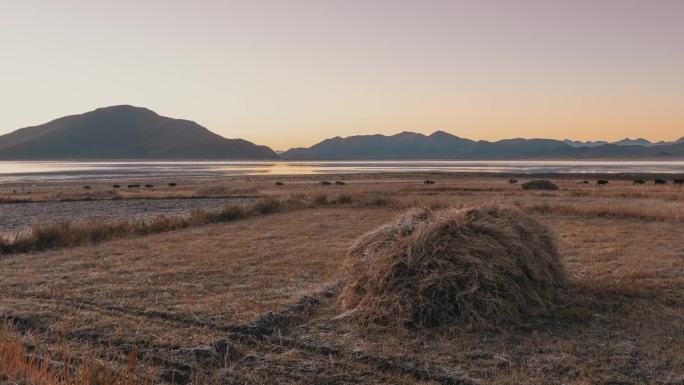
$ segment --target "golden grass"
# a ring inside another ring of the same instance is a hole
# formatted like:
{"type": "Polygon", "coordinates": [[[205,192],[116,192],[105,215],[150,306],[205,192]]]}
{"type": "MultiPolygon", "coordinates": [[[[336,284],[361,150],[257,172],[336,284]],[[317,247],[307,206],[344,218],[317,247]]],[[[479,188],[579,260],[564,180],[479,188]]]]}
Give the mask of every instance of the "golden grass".
{"type": "MultiPolygon", "coordinates": [[[[285,384],[351,383],[375,384],[434,384],[450,382],[434,377],[444,373],[472,378],[482,385],[519,384],[680,384],[684,376],[684,267],[681,219],[684,190],[670,186],[631,186],[631,182],[614,180],[606,187],[578,184],[576,178],[554,178],[558,191],[526,191],[508,184],[508,178],[388,175],[345,177],[346,186],[319,186],[319,178],[289,177],[277,188],[270,178],[226,179],[227,190],[255,188],[261,197],[304,202],[300,208],[263,215],[141,236],[124,236],[80,247],[0,257],[0,318],[12,320],[30,352],[38,345],[65,363],[80,357],[106,357],[106,367],[125,368],[132,348],[140,351],[136,374],[157,383],[163,372],[189,362],[199,372],[188,383],[285,384]],[[181,351],[228,337],[226,330],[277,314],[306,295],[318,292],[343,278],[345,256],[353,240],[412,207],[458,208],[491,204],[515,205],[546,225],[557,235],[561,258],[571,278],[564,301],[559,301],[553,312],[489,332],[433,329],[376,330],[341,317],[338,303],[333,296],[285,323],[276,323],[271,337],[235,339],[243,354],[221,365],[194,363],[181,351]],[[313,198],[325,194],[326,205],[315,204],[313,198]],[[422,185],[425,178],[436,180],[436,185],[422,185]],[[398,371],[397,365],[420,371],[398,371]],[[33,345],[29,335],[42,343],[33,345]]],[[[187,186],[183,180],[175,191],[120,191],[121,196],[174,194],[192,196],[200,187],[223,183],[214,180],[187,186]]],[[[207,220],[200,211],[192,213],[201,224],[207,220]]],[[[272,212],[273,205],[263,205],[261,211],[272,212]]]]}
{"type": "Polygon", "coordinates": [[[311,198],[302,194],[294,194],[281,199],[271,198],[263,198],[252,204],[244,205],[227,205],[219,210],[211,210],[193,209],[188,215],[168,216],[160,216],[149,219],[114,221],[107,221],[99,219],[89,219],[78,221],[66,221],[52,224],[36,225],[25,231],[9,236],[0,236],[0,255],[31,252],[49,249],[74,247],[113,239],[146,235],[223,222],[229,222],[260,215],[268,215],[283,211],[335,205],[349,206],[353,201],[362,207],[374,207],[399,206],[398,203],[386,197],[374,195],[366,197],[343,194],[331,200],[327,194],[317,194],[311,198]]]}
{"type": "Polygon", "coordinates": [[[36,354],[30,354],[15,332],[11,325],[3,325],[0,329],[0,382],[5,381],[12,383],[30,385],[140,385],[147,383],[138,379],[135,375],[135,371],[137,363],[133,353],[127,364],[118,370],[114,370],[103,365],[100,361],[93,357],[83,360],[81,364],[74,367],[68,366],[61,362],[57,365],[52,365],[48,356],[41,357],[36,354]]]}
{"type": "Polygon", "coordinates": [[[201,226],[213,223],[229,222],[259,215],[266,215],[303,206],[304,202],[288,199],[283,200],[269,199],[263,199],[251,205],[242,206],[238,205],[227,205],[219,210],[213,211],[196,209],[191,211],[188,216],[177,216],[173,217],[161,216],[149,219],[110,222],[96,219],[77,222],[66,222],[35,226],[10,238],[0,238],[0,254],[21,253],[49,249],[71,247],[96,243],[111,239],[152,234],[177,230],[189,227],[201,226]]]}
{"type": "Polygon", "coordinates": [[[529,206],[530,209],[536,212],[546,214],[569,215],[584,215],[613,218],[625,218],[658,221],[670,221],[679,222],[684,219],[684,208],[677,209],[665,208],[656,208],[649,206],[645,207],[641,206],[627,205],[612,206],[604,204],[591,204],[577,205],[561,203],[544,203],[529,206]]]}

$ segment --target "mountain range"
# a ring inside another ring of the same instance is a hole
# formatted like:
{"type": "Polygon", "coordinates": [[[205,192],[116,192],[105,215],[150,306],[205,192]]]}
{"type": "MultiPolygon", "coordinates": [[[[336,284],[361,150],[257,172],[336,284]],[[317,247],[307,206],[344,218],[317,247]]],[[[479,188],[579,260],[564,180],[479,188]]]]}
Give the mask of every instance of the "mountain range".
{"type": "Polygon", "coordinates": [[[295,148],[277,153],[265,146],[260,146],[242,139],[227,139],[192,121],[165,117],[145,108],[123,105],[102,108],[82,114],[63,117],[41,125],[23,128],[0,137],[0,160],[134,159],[218,159],[309,160],[440,159],[654,159],[684,158],[684,137],[676,141],[653,143],[644,139],[625,139],[615,142],[515,138],[496,141],[475,141],[440,131],[427,135],[411,132],[404,132],[394,135],[363,135],[331,138],[306,148],[295,148]]]}
{"type": "Polygon", "coordinates": [[[626,138],[612,143],[605,141],[587,141],[585,142],[565,139],[563,142],[573,147],[595,147],[603,145],[610,144],[625,146],[628,145],[649,146],[653,146],[668,145],[675,144],[684,143],[684,137],[683,137],[675,141],[670,142],[666,141],[652,142],[642,138],[638,138],[634,139],[626,138]]]}
{"type": "Polygon", "coordinates": [[[540,139],[509,139],[492,142],[486,141],[476,141],[459,137],[442,131],[437,131],[430,135],[407,132],[389,136],[381,135],[362,135],[343,138],[337,137],[325,140],[308,148],[293,148],[279,155],[284,159],[295,160],[320,160],[365,159],[555,159],[586,159],[651,158],[684,157],[684,137],[674,142],[652,144],[642,139],[633,140],[627,139],[615,143],[599,142],[582,142],[566,140],[540,139]]]}
{"type": "Polygon", "coordinates": [[[277,155],[267,146],[259,146],[241,139],[226,139],[191,121],[164,117],[146,108],[123,105],[97,109],[83,114],[63,117],[41,125],[23,128],[0,137],[0,159],[25,160],[73,159],[278,159],[277,155]]]}

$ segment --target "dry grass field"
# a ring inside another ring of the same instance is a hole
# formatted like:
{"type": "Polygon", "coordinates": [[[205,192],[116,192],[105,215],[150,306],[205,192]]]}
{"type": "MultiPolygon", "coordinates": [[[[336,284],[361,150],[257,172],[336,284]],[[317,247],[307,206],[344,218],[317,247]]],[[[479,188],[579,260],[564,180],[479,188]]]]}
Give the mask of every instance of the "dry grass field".
{"type": "Polygon", "coordinates": [[[4,201],[222,196],[247,196],[267,202],[281,202],[273,209],[248,207],[231,217],[195,212],[186,218],[155,222],[154,231],[137,231],[139,223],[117,223],[128,230],[113,233],[100,222],[75,220],[73,228],[88,228],[89,236],[22,249],[7,248],[0,263],[0,384],[280,384],[643,384],[684,385],[684,188],[675,186],[633,185],[630,180],[613,179],[607,186],[597,187],[594,178],[566,176],[552,178],[559,190],[523,190],[505,177],[397,174],[344,176],[345,186],[323,186],[316,177],[250,177],[180,181],[175,188],[158,181],[159,188],[112,192],[110,183],[92,183],[87,191],[77,184],[36,186],[31,194],[9,193],[0,197],[4,201]],[[516,207],[546,225],[556,237],[561,260],[569,274],[570,284],[558,293],[550,312],[483,330],[467,331],[452,327],[418,329],[359,325],[343,317],[338,295],[347,278],[348,251],[357,237],[397,218],[413,207],[458,208],[492,204],[516,207]],[[429,177],[435,184],[422,183],[429,177]]]}

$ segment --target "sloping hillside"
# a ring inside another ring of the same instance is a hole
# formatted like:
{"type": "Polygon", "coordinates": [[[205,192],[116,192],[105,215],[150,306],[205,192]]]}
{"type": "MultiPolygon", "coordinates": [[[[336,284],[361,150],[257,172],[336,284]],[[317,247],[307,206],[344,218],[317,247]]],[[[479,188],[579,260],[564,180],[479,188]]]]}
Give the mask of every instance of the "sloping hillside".
{"type": "Polygon", "coordinates": [[[0,159],[32,160],[63,159],[277,159],[278,157],[270,148],[256,145],[241,139],[226,139],[191,121],[164,117],[148,109],[129,106],[114,106],[99,109],[83,114],[64,117],[42,125],[20,129],[0,137],[0,159]]]}

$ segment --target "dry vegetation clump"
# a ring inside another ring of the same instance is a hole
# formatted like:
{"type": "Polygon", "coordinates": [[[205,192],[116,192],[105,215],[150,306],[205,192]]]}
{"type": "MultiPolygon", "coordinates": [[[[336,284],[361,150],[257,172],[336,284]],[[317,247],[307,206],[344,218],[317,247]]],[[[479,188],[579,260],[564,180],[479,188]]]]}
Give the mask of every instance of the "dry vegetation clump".
{"type": "Polygon", "coordinates": [[[199,188],[195,191],[194,196],[199,197],[207,197],[226,196],[230,194],[230,190],[228,187],[220,185],[210,185],[212,186],[207,186],[199,188]]]}
{"type": "Polygon", "coordinates": [[[558,289],[566,284],[566,274],[560,260],[553,236],[546,227],[533,218],[514,208],[490,206],[477,208],[452,209],[439,211],[427,209],[416,211],[392,224],[386,225],[360,238],[351,250],[350,280],[339,298],[345,312],[341,315],[363,325],[375,324],[387,326],[422,327],[455,326],[470,329],[486,328],[505,323],[513,323],[526,315],[547,309],[558,289]]]}
{"type": "Polygon", "coordinates": [[[212,185],[208,186],[202,187],[195,191],[193,195],[196,197],[219,197],[241,195],[254,195],[259,193],[259,190],[253,187],[241,187],[233,188],[223,185],[212,185]]]}
{"type": "Polygon", "coordinates": [[[267,215],[290,209],[296,209],[304,204],[292,199],[280,200],[268,198],[247,206],[233,205],[226,205],[222,210],[192,210],[188,216],[177,216],[173,217],[161,216],[149,219],[111,222],[99,219],[94,219],[76,222],[65,222],[35,226],[26,231],[17,234],[11,237],[0,237],[0,255],[78,246],[86,244],[91,244],[111,239],[165,232],[191,227],[223,222],[228,222],[261,215],[267,215]]]}
{"type": "Polygon", "coordinates": [[[316,205],[321,206],[325,206],[329,204],[331,202],[329,202],[327,194],[321,194],[314,196],[312,202],[316,205]]]}
{"type": "Polygon", "coordinates": [[[337,197],[337,203],[344,205],[352,204],[353,198],[351,195],[347,194],[342,194],[337,197]]]}
{"type": "Polygon", "coordinates": [[[360,205],[364,207],[391,207],[400,206],[399,202],[389,197],[384,196],[380,195],[373,195],[366,197],[360,201],[360,205]]]}
{"type": "Polygon", "coordinates": [[[548,180],[531,180],[521,185],[522,189],[527,190],[559,190],[558,186],[548,180]]]}
{"type": "Polygon", "coordinates": [[[84,360],[80,364],[69,367],[60,362],[59,365],[53,365],[48,358],[29,353],[19,338],[10,326],[0,327],[0,383],[5,384],[48,385],[140,385],[150,383],[139,379],[135,376],[135,370],[137,363],[133,354],[130,360],[118,370],[107,367],[99,360],[94,357],[84,360]]]}
{"type": "Polygon", "coordinates": [[[122,199],[122,197],[117,190],[98,190],[97,191],[79,192],[59,192],[55,194],[55,199],[59,201],[72,201],[93,200],[122,199]]]}
{"type": "Polygon", "coordinates": [[[618,205],[612,206],[602,202],[599,204],[593,204],[575,205],[563,203],[545,203],[532,205],[527,208],[535,212],[545,214],[568,215],[578,215],[642,220],[678,222],[684,220],[684,209],[681,207],[662,207],[627,205],[618,205]]]}
{"type": "MultiPolygon", "coordinates": [[[[351,196],[340,196],[337,201],[328,199],[327,195],[323,194],[317,196],[310,200],[305,196],[293,195],[284,199],[264,198],[250,205],[226,205],[220,210],[208,210],[196,209],[191,211],[188,215],[174,216],[160,216],[148,219],[121,221],[107,221],[98,218],[78,221],[68,221],[34,226],[28,230],[6,237],[0,236],[0,255],[79,246],[112,239],[146,235],[217,223],[234,221],[262,215],[269,215],[284,211],[302,209],[314,207],[324,207],[336,204],[348,205],[352,200],[351,196]]],[[[387,202],[380,204],[371,202],[363,203],[382,206],[387,202]]]]}

